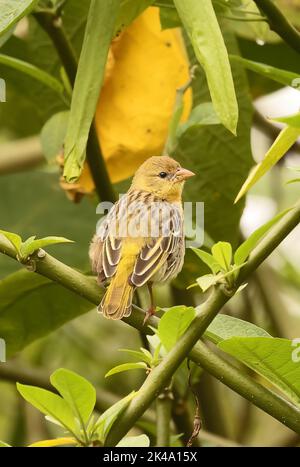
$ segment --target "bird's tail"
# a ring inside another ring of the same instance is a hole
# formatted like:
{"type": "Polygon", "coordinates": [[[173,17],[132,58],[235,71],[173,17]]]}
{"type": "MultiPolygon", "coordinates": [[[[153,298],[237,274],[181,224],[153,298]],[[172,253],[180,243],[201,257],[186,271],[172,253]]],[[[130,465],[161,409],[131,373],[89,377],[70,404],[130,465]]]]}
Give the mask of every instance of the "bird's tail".
{"type": "Polygon", "coordinates": [[[131,260],[127,258],[122,258],[119,264],[116,273],[111,282],[99,306],[99,311],[108,319],[118,320],[131,314],[132,302],[134,290],[134,286],[130,285],[129,278],[133,265],[131,260]]]}

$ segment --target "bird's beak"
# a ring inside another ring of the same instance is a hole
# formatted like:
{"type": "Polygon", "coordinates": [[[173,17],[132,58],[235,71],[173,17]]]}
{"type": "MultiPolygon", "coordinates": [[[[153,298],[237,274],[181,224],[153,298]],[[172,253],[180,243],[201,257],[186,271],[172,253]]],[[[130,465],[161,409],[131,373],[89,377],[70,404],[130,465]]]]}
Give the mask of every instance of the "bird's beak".
{"type": "Polygon", "coordinates": [[[176,172],[176,177],[179,181],[183,181],[195,175],[196,174],[191,171],[187,169],[181,168],[176,172]]]}

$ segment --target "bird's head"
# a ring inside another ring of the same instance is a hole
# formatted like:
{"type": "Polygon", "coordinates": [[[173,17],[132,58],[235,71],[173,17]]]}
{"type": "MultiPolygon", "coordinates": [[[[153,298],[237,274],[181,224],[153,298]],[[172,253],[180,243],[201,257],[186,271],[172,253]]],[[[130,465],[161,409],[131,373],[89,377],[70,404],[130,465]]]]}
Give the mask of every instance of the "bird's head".
{"type": "Polygon", "coordinates": [[[133,189],[141,190],[153,193],[158,197],[162,199],[166,199],[168,201],[180,201],[184,182],[195,174],[189,170],[182,168],[178,162],[167,156],[153,156],[146,160],[138,169],[133,179],[132,186],[133,189]]]}

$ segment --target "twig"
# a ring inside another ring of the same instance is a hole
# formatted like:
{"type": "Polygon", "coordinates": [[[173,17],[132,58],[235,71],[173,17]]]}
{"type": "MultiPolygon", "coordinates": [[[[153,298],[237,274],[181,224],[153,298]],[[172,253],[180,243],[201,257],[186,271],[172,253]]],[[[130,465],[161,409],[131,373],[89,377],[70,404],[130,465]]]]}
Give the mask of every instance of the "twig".
{"type": "Polygon", "coordinates": [[[42,165],[45,161],[42,151],[41,145],[38,137],[34,136],[35,137],[29,137],[6,143],[0,145],[0,175],[8,174],[26,170],[42,165]]]}
{"type": "Polygon", "coordinates": [[[288,20],[272,0],[254,0],[257,6],[264,14],[267,18],[271,29],[275,32],[291,47],[299,53],[300,53],[300,34],[288,20]]]}
{"type": "MultiPolygon", "coordinates": [[[[190,434],[193,430],[193,420],[194,418],[189,407],[188,401],[182,398],[178,390],[176,390],[176,385],[173,385],[174,402],[172,410],[172,416],[177,432],[183,435],[181,439],[185,446],[189,442],[190,434]]],[[[193,441],[193,447],[201,446],[198,435],[193,441]]]]}

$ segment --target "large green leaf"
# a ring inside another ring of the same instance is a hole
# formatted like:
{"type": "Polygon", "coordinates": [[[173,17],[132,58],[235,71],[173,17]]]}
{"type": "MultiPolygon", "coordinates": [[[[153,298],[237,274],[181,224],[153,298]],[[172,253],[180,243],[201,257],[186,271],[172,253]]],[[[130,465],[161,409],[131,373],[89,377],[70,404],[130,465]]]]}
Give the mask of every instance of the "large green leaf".
{"type": "Polygon", "coordinates": [[[92,304],[60,286],[42,277],[25,270],[22,270],[9,276],[0,282],[0,336],[6,341],[8,357],[19,351],[37,339],[45,336],[62,326],[63,324],[80,315],[87,312],[93,308],[92,304]]]}
{"type": "Polygon", "coordinates": [[[79,421],[83,429],[89,420],[94,408],[96,400],[96,391],[91,383],[81,376],[69,370],[68,370],[62,368],[55,371],[50,378],[51,383],[57,390],[69,405],[74,415],[79,421]]]}
{"type": "Polygon", "coordinates": [[[238,118],[238,107],[232,75],[226,46],[217,20],[211,0],[203,0],[200,2],[197,0],[174,0],[175,6],[192,43],[196,56],[199,62],[204,69],[206,75],[211,97],[215,110],[224,126],[229,129],[232,133],[236,133],[238,118]]]}
{"type": "Polygon", "coordinates": [[[252,169],[250,173],[237,195],[235,201],[236,202],[248,192],[250,188],[254,186],[287,152],[296,141],[300,134],[300,128],[296,128],[288,126],[281,131],[271,147],[267,152],[263,160],[252,169]]]}
{"type": "Polygon", "coordinates": [[[69,431],[74,434],[76,430],[75,420],[71,409],[67,402],[59,396],[47,390],[40,388],[32,386],[24,385],[17,382],[17,388],[20,393],[24,399],[35,407],[42,412],[42,413],[55,419],[69,431]]]}
{"type": "Polygon", "coordinates": [[[295,349],[292,345],[292,341],[280,338],[260,337],[235,337],[222,341],[218,345],[221,349],[238,359],[271,382],[291,399],[300,405],[300,363],[293,358],[293,352],[295,349]]]}
{"type": "Polygon", "coordinates": [[[251,323],[228,315],[220,314],[214,319],[205,332],[205,336],[214,343],[218,343],[226,339],[233,337],[271,337],[265,330],[251,323]]]}
{"type": "MultiPolygon", "coordinates": [[[[252,164],[250,141],[250,133],[252,114],[252,109],[245,72],[240,65],[234,64],[232,69],[239,106],[239,121],[237,133],[237,137],[233,137],[220,125],[210,125],[200,128],[193,127],[187,130],[181,137],[174,157],[179,160],[183,166],[192,170],[196,175],[191,182],[186,184],[184,191],[185,201],[204,202],[204,208],[205,230],[215,242],[219,240],[228,241],[235,247],[239,234],[239,223],[243,205],[234,206],[233,202],[239,187],[247,175],[252,164]]],[[[202,102],[207,102],[209,98],[209,93],[203,73],[197,74],[193,86],[195,106],[202,102]]],[[[225,31],[224,36],[229,51],[238,52],[234,37],[229,33],[225,31]]],[[[191,271],[195,263],[193,255],[187,253],[187,261],[190,266],[192,260],[191,271]]],[[[190,60],[194,63],[193,55],[190,60]]],[[[197,275],[197,270],[192,272],[197,275]]]]}
{"type": "Polygon", "coordinates": [[[21,73],[20,78],[21,79],[22,74],[25,74],[47,86],[56,93],[61,100],[65,103],[67,102],[64,92],[64,86],[60,81],[43,70],[29,63],[11,56],[0,54],[0,64],[5,65],[14,69],[21,73]]]}
{"type": "Polygon", "coordinates": [[[66,137],[64,157],[65,157],[64,174],[67,181],[72,182],[79,178],[86,156],[86,147],[91,126],[96,109],[100,91],[105,73],[105,67],[109,49],[113,35],[120,4],[120,0],[92,0],[90,7],[84,40],[80,56],[74,89],[72,97],[71,108],[66,137]]]}
{"type": "MultiPolygon", "coordinates": [[[[9,84],[7,91],[7,100],[5,107],[0,105],[0,122],[2,129],[6,128],[20,137],[33,134],[39,132],[44,124],[53,114],[66,108],[55,92],[36,81],[33,86],[32,78],[23,75],[20,80],[20,72],[1,65],[0,74],[9,84]]],[[[15,57],[34,65],[60,80],[61,76],[61,63],[51,40],[34,18],[29,17],[29,36],[26,41],[13,36],[7,41],[1,49],[3,54],[15,57]]],[[[80,52],[90,0],[71,0],[64,5],[63,22],[66,34],[78,56],[80,52]]]]}
{"type": "Polygon", "coordinates": [[[158,329],[158,335],[165,349],[169,351],[176,343],[180,337],[185,331],[196,315],[196,310],[192,307],[180,306],[176,306],[166,310],[159,322],[158,329]]]}
{"type": "Polygon", "coordinates": [[[0,37],[6,33],[10,29],[22,18],[32,10],[38,2],[38,0],[0,0],[0,37]]]}

